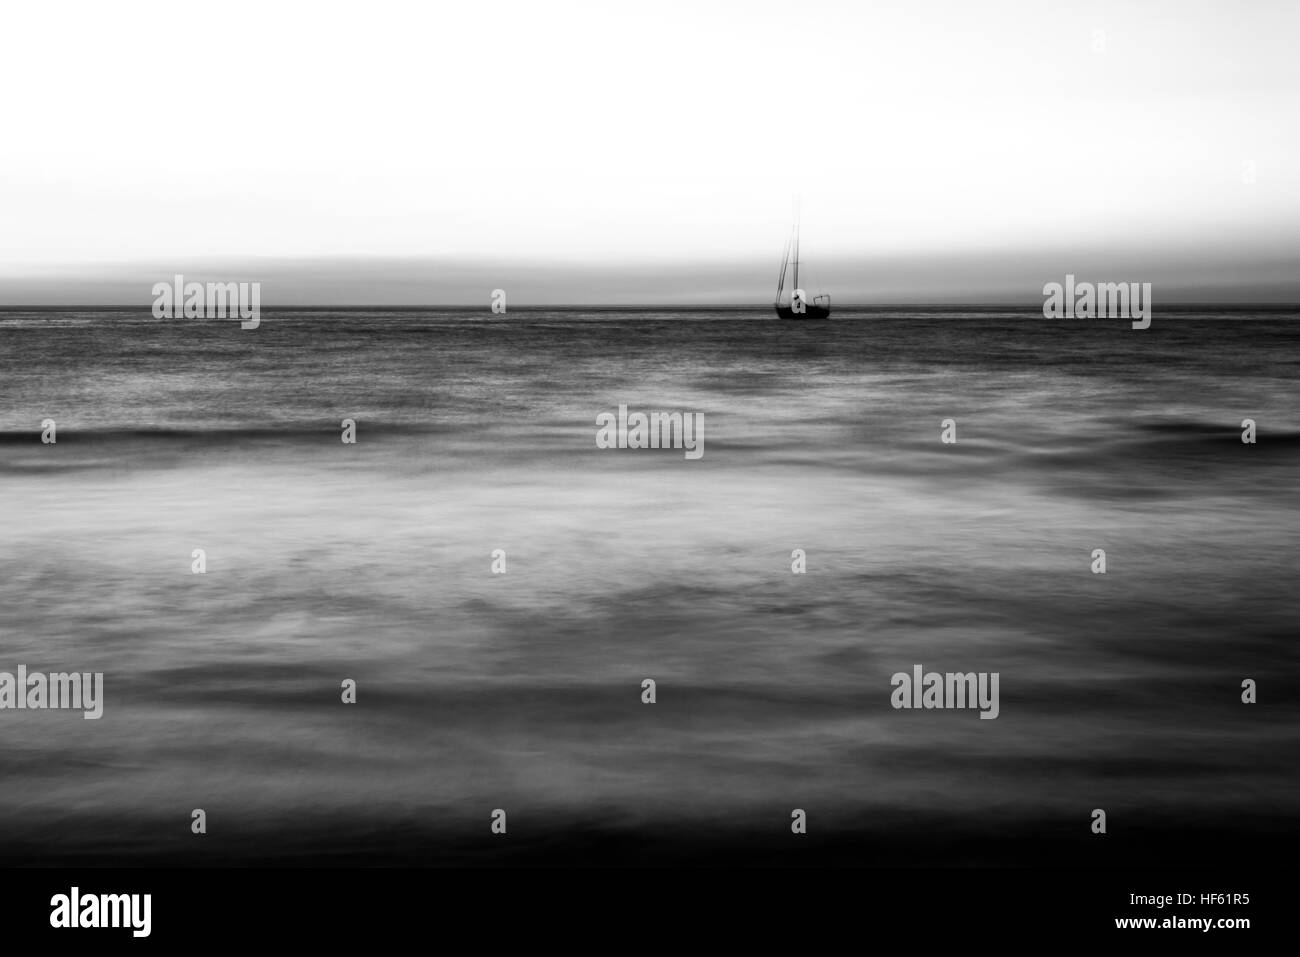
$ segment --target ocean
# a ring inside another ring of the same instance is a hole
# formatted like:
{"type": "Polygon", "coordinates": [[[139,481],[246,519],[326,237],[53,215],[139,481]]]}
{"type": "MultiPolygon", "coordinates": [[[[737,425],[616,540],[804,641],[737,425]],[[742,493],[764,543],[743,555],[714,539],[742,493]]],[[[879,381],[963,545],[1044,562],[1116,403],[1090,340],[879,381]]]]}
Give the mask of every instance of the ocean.
{"type": "Polygon", "coordinates": [[[1036,309],[838,308],[831,323],[780,323],[766,310],[265,310],[256,331],[225,321],[154,319],[147,308],[0,309],[0,672],[103,672],[103,717],[88,721],[76,710],[0,710],[0,862],[8,864],[1063,864],[1264,862],[1296,846],[1300,668],[1296,615],[1300,502],[1300,311],[1157,307],[1149,330],[1111,319],[1045,320],[1036,309]],[[891,675],[924,670],[999,674],[1000,712],[893,708],[891,675]],[[598,448],[597,417],[619,409],[704,414],[703,451],[598,448]],[[1107,834],[1092,834],[1093,810],[1106,810],[1107,834]],[[1258,703],[1242,703],[1244,679],[1257,682],[1258,703]],[[807,834],[791,833],[793,810],[806,812],[807,834]],[[1256,421],[1257,442],[1242,443],[1244,418],[1256,421]],[[355,445],[341,441],[343,419],[355,421],[355,445]],[[43,420],[54,419],[57,442],[42,443],[43,420]],[[193,810],[203,809],[207,833],[192,833],[193,810]]]}

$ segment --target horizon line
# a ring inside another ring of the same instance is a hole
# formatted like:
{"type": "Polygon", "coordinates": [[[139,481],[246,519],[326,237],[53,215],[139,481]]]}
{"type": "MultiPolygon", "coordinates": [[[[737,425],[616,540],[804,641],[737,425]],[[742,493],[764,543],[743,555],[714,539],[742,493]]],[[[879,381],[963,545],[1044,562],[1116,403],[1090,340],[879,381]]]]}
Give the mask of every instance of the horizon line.
{"type": "MultiPolygon", "coordinates": [[[[493,313],[490,305],[481,302],[469,303],[417,304],[354,303],[312,304],[262,304],[259,311],[344,311],[367,310],[402,311],[482,311],[492,315],[507,315],[511,312],[569,311],[676,312],[729,312],[773,309],[773,303],[692,304],[564,303],[548,304],[542,303],[510,304],[505,313],[493,313]]],[[[857,310],[908,309],[974,309],[1041,312],[1042,302],[935,301],[856,302],[832,303],[832,309],[857,310]]],[[[1215,308],[1249,311],[1300,311],[1300,301],[1191,300],[1181,299],[1162,303],[1161,309],[1192,309],[1215,308]]],[[[0,303],[0,312],[17,311],[60,311],[73,309],[116,311],[152,311],[152,303],[0,303]]],[[[171,321],[200,320],[208,317],[171,317],[171,321]]]]}

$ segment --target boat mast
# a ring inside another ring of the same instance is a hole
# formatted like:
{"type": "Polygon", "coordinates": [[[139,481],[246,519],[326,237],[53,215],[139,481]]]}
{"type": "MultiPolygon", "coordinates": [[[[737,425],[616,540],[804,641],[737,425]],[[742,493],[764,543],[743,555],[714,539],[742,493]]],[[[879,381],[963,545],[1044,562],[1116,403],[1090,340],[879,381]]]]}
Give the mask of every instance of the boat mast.
{"type": "Polygon", "coordinates": [[[799,290],[799,252],[802,197],[797,195],[795,199],[794,234],[793,238],[794,266],[791,303],[793,308],[794,290],[799,290]]]}
{"type": "Polygon", "coordinates": [[[799,232],[798,225],[796,224],[794,240],[794,257],[793,288],[795,290],[799,289],[799,232]]]}
{"type": "Polygon", "coordinates": [[[778,286],[775,303],[779,305],[784,287],[786,273],[789,262],[790,248],[791,242],[788,238],[783,254],[781,269],[779,275],[778,286]]]}

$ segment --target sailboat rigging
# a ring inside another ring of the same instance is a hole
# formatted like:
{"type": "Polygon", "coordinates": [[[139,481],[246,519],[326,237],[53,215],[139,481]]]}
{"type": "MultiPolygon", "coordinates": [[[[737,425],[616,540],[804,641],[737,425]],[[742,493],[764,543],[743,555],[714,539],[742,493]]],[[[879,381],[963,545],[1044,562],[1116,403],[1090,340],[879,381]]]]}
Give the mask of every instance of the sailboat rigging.
{"type": "Polygon", "coordinates": [[[830,295],[816,295],[810,303],[799,284],[800,250],[799,227],[797,222],[786,245],[782,261],[774,307],[779,318],[788,319],[829,319],[831,308],[830,295]],[[787,274],[791,265],[793,265],[791,286],[788,301],[783,304],[787,274]]]}

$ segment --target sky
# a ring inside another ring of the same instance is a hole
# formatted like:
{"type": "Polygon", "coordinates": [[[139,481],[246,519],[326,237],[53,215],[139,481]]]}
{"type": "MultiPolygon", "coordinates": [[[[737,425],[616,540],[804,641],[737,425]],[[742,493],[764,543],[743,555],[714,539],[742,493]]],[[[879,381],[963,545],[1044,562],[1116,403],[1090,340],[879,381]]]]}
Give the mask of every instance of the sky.
{"type": "Polygon", "coordinates": [[[1300,33],[1300,4],[1268,1],[1087,3],[914,0],[910,2],[568,2],[156,3],[116,3],[20,4],[6,11],[0,132],[0,302],[149,302],[152,284],[182,270],[197,279],[264,281],[264,302],[475,302],[502,286],[519,302],[758,302],[769,298],[797,205],[808,269],[838,301],[1041,301],[1041,286],[1070,272],[1103,281],[1152,281],[1163,300],[1300,300],[1294,266],[1300,256],[1300,60],[1290,47],[1300,33]]]}

